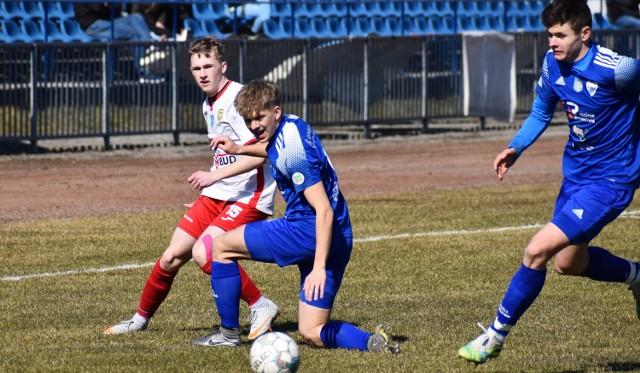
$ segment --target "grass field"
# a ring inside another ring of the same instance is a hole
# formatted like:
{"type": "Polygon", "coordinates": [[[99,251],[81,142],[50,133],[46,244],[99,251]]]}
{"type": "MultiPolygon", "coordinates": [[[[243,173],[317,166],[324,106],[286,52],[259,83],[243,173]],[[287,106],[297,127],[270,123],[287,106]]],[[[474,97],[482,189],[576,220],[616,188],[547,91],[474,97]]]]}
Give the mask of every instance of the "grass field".
{"type": "MultiPolygon", "coordinates": [[[[560,277],[550,269],[543,292],[510,335],[501,357],[478,367],[457,357],[456,350],[479,334],[476,321],[488,325],[494,318],[497,305],[522,256],[522,250],[537,228],[531,227],[548,221],[559,185],[500,186],[488,188],[467,188],[349,200],[356,237],[353,256],[334,311],[334,318],[354,323],[369,331],[379,322],[391,324],[401,343],[402,354],[395,356],[338,350],[324,350],[301,345],[301,372],[400,372],[629,371],[640,370],[640,322],[636,319],[631,295],[624,285],[599,283],[579,278],[560,277]]],[[[118,336],[102,336],[102,330],[113,323],[133,316],[141,290],[153,263],[163,250],[183,210],[155,213],[0,225],[0,371],[172,371],[249,372],[248,353],[250,344],[245,340],[241,348],[202,348],[189,345],[191,339],[208,333],[217,322],[208,279],[193,263],[189,263],[175,280],[173,290],[145,332],[118,336]],[[125,264],[140,264],[140,268],[112,269],[125,264]],[[18,277],[48,273],[53,276],[18,277]]],[[[296,331],[298,269],[246,262],[245,268],[265,293],[280,305],[284,313],[274,327],[301,341],[296,331]]],[[[611,249],[615,253],[638,261],[640,234],[633,212],[640,208],[635,201],[629,213],[606,228],[593,243],[611,249]]],[[[248,314],[246,306],[241,305],[241,318],[248,314]]]]}

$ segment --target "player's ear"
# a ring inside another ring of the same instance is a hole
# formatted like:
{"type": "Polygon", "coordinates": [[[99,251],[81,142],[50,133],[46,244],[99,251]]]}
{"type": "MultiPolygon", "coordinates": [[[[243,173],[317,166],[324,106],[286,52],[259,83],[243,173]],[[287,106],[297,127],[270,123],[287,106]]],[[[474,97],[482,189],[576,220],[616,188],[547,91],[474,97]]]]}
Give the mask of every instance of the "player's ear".
{"type": "Polygon", "coordinates": [[[278,105],[276,105],[273,110],[275,119],[279,121],[279,120],[282,116],[282,110],[280,106],[278,105]]]}
{"type": "Polygon", "coordinates": [[[584,43],[585,42],[590,39],[592,30],[589,26],[586,26],[582,28],[581,33],[581,39],[584,43]]]}
{"type": "Polygon", "coordinates": [[[227,69],[227,62],[225,61],[224,60],[221,64],[221,70],[222,74],[225,74],[227,69]]]}

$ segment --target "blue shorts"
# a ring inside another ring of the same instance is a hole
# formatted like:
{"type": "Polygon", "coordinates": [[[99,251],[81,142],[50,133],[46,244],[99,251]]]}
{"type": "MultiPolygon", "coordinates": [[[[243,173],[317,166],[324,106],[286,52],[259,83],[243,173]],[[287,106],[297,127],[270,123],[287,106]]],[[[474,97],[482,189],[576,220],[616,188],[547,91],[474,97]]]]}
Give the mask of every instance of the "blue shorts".
{"type": "Polygon", "coordinates": [[[564,178],[555,206],[554,215],[550,221],[564,232],[572,244],[588,243],[599,234],[604,227],[618,217],[629,205],[633,199],[635,190],[620,190],[603,183],[581,184],[576,184],[564,178]]]}
{"type": "Polygon", "coordinates": [[[324,297],[315,301],[310,301],[305,298],[302,288],[307,275],[311,272],[315,258],[316,240],[316,232],[315,219],[310,219],[291,221],[282,218],[271,220],[254,222],[246,225],[244,233],[245,244],[252,260],[270,263],[275,263],[282,267],[288,265],[297,264],[300,272],[300,291],[299,299],[307,304],[324,309],[331,309],[341,284],[346,267],[349,261],[352,249],[352,237],[345,237],[342,231],[337,228],[333,231],[329,257],[326,266],[326,279],[324,297]]]}

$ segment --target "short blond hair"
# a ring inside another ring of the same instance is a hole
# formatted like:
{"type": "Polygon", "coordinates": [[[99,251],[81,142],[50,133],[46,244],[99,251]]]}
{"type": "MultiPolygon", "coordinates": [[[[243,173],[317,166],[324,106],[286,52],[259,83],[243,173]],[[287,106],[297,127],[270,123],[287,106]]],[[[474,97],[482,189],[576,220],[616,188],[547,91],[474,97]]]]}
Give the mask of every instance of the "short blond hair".
{"type": "Polygon", "coordinates": [[[212,36],[208,36],[194,40],[189,47],[189,59],[194,55],[202,55],[208,58],[214,56],[217,61],[221,63],[225,61],[225,56],[224,47],[216,37],[212,36]]]}
{"type": "Polygon", "coordinates": [[[279,89],[275,84],[262,80],[253,80],[244,86],[237,95],[234,103],[239,114],[244,118],[249,118],[264,110],[272,109],[277,106],[280,106],[279,89]]]}

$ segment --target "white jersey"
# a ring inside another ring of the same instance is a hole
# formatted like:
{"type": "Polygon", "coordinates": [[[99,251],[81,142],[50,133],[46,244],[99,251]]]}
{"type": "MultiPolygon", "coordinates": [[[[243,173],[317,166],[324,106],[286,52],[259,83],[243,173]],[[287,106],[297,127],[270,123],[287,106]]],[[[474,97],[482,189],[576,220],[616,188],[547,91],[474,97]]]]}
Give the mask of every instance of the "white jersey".
{"type": "MultiPolygon", "coordinates": [[[[202,195],[218,200],[229,201],[239,201],[270,215],[273,215],[276,184],[269,170],[270,163],[267,159],[265,164],[260,168],[232,177],[223,179],[202,191],[202,195]]],[[[257,141],[247,127],[243,119],[237,111],[234,105],[234,101],[242,85],[236,82],[229,81],[221,91],[213,98],[207,98],[203,105],[203,113],[207,126],[209,140],[219,136],[229,136],[237,145],[245,145],[257,141]]],[[[220,149],[212,152],[213,159],[212,172],[220,168],[228,166],[238,160],[242,156],[236,155],[231,155],[220,149]]]]}

